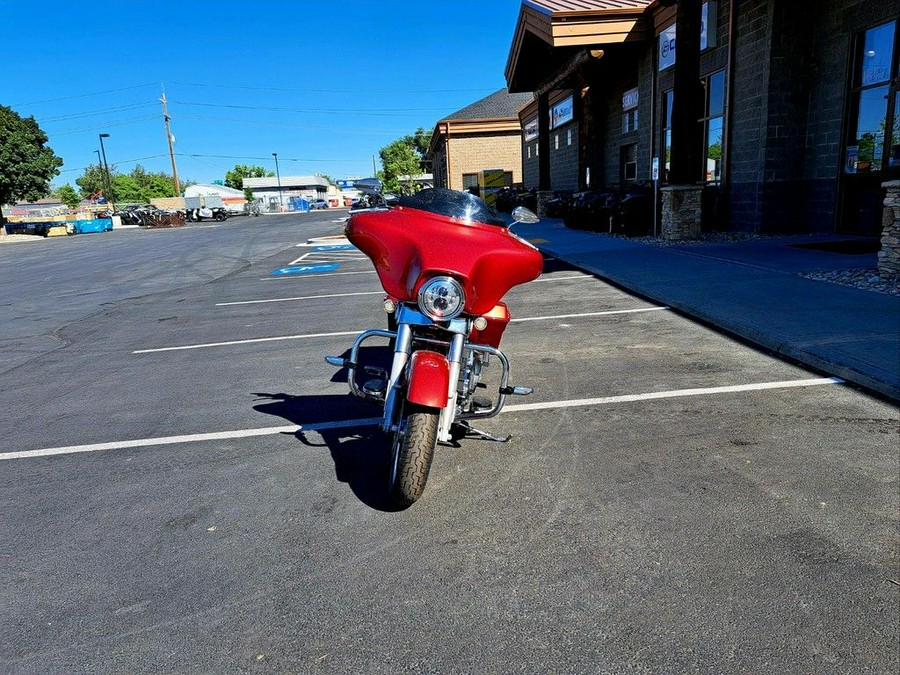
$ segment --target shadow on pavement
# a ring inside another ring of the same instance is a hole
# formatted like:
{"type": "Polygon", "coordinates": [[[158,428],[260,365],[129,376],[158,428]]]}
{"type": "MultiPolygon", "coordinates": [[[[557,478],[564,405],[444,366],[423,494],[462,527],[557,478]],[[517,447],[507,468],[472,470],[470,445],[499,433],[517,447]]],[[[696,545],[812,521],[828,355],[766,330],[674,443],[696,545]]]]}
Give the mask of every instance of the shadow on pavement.
{"type": "Polygon", "coordinates": [[[305,446],[329,448],[335,467],[337,481],[346,483],[361,502],[373,509],[390,512],[399,510],[388,500],[389,438],[374,424],[352,424],[357,420],[370,420],[379,416],[381,410],[376,406],[368,404],[350,395],[309,395],[299,396],[286,393],[269,393],[253,392],[254,396],[265,401],[252,406],[258,412],[279,417],[302,427],[295,435],[305,446]]]}

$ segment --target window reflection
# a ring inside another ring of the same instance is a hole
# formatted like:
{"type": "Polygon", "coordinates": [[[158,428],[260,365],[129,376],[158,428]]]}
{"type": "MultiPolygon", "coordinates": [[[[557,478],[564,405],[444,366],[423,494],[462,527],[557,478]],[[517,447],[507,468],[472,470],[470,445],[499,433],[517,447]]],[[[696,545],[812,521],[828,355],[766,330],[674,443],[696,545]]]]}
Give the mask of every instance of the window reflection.
{"type": "Polygon", "coordinates": [[[723,130],[723,117],[719,117],[710,119],[708,129],[706,157],[706,180],[713,182],[721,181],[723,130]]]}
{"type": "Polygon", "coordinates": [[[861,91],[856,136],[857,154],[856,172],[860,173],[880,171],[885,137],[886,111],[886,101],[890,87],[884,86],[861,91]]]}
{"type": "Polygon", "coordinates": [[[860,59],[861,64],[859,85],[864,86],[881,83],[889,80],[893,48],[895,24],[892,22],[866,31],[860,59]]]}

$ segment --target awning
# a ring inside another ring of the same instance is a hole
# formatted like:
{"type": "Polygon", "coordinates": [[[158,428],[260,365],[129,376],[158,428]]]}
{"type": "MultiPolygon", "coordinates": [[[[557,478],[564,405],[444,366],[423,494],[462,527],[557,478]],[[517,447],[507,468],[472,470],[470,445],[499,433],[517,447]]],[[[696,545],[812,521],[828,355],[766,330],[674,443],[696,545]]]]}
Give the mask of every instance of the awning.
{"type": "Polygon", "coordinates": [[[514,92],[533,91],[565,63],[579,48],[592,47],[600,48],[631,42],[652,40],[653,34],[652,27],[644,12],[656,0],[523,0],[508,59],[505,73],[509,91],[514,92]]]}

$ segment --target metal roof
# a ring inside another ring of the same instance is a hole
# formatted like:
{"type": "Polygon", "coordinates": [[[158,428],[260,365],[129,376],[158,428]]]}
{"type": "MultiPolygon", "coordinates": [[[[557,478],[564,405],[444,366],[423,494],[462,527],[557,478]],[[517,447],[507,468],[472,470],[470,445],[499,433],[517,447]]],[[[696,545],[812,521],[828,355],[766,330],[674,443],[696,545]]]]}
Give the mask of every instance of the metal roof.
{"type": "MultiPolygon", "coordinates": [[[[315,187],[313,186],[327,187],[331,184],[323,177],[314,175],[308,176],[282,175],[280,178],[280,183],[283,190],[289,187],[315,187]]],[[[271,177],[263,177],[243,178],[242,184],[244,188],[278,188],[279,179],[276,175],[271,177]]]]}
{"type": "Polygon", "coordinates": [[[529,6],[542,13],[559,15],[567,13],[592,13],[608,11],[619,11],[632,9],[642,11],[651,4],[653,0],[524,0],[523,4],[529,6]]]}

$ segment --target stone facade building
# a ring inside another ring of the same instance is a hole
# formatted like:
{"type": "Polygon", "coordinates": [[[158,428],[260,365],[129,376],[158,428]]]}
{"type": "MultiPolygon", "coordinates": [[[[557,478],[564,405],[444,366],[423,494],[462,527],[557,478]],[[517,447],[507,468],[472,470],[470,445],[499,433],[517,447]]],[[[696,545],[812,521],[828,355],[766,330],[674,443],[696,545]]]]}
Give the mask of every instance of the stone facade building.
{"type": "Polygon", "coordinates": [[[690,161],[705,230],[733,230],[774,233],[844,233],[872,237],[880,236],[885,181],[900,178],[900,5],[882,0],[823,0],[817,3],[777,0],[523,0],[505,72],[510,92],[535,92],[535,99],[521,109],[523,178],[525,186],[548,190],[575,190],[644,182],[657,198],[655,230],[661,227],[662,200],[673,161],[685,156],[681,138],[689,136],[690,161]],[[676,58],[676,46],[686,43],[696,23],[697,35],[699,59],[676,58]],[[689,119],[688,132],[678,130],[686,115],[689,119]]]}

